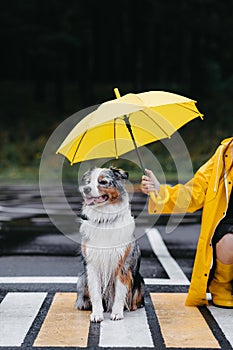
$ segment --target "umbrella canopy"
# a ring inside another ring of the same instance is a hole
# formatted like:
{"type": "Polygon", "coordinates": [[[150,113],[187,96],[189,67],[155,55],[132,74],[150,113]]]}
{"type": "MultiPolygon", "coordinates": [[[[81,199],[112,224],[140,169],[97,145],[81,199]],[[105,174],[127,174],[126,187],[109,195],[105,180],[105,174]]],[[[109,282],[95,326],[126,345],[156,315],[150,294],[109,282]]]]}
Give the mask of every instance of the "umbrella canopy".
{"type": "MultiPolygon", "coordinates": [[[[173,93],[161,91],[152,91],[135,94],[131,93],[120,97],[117,88],[115,91],[118,98],[103,103],[94,111],[81,120],[72,130],[62,143],[57,152],[65,156],[72,164],[86,160],[98,158],[117,158],[121,155],[136,148],[145,145],[171,136],[176,131],[184,125],[195,118],[204,116],[198,110],[194,100],[173,93]]],[[[143,164],[140,158],[140,163],[144,172],[143,164]]]]}
{"type": "MultiPolygon", "coordinates": [[[[121,155],[135,149],[143,172],[145,173],[145,168],[139,152],[138,147],[169,137],[182,126],[195,118],[204,116],[198,110],[194,100],[172,93],[161,91],[152,91],[136,94],[131,93],[120,97],[118,89],[114,89],[117,99],[106,102],[102,104],[94,111],[81,120],[73,129],[65,139],[57,151],[59,153],[65,156],[72,164],[86,160],[98,158],[117,158],[121,155]]],[[[159,196],[155,197],[154,191],[149,194],[154,202],[159,204],[166,203],[169,197],[167,190],[163,199],[159,196]]]]}

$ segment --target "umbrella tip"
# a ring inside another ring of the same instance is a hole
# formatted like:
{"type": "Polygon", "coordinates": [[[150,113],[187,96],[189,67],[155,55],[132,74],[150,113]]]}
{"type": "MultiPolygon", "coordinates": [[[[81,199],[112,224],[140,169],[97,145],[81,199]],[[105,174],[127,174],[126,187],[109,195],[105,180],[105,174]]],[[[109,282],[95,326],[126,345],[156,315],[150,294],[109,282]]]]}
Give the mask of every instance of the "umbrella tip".
{"type": "Polygon", "coordinates": [[[120,93],[118,88],[114,88],[114,90],[116,98],[120,98],[120,96],[121,98],[120,93]]]}

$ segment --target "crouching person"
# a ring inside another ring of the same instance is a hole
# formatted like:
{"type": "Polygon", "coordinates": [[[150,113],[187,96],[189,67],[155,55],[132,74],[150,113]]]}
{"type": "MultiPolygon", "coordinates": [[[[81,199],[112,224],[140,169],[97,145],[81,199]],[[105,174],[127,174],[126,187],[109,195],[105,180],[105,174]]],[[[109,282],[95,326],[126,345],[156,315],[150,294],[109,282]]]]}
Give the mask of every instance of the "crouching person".
{"type": "Polygon", "coordinates": [[[178,184],[173,187],[166,185],[161,185],[152,171],[147,170],[147,175],[142,175],[141,188],[146,195],[154,191],[155,199],[149,198],[148,210],[150,214],[157,213],[172,213],[193,212],[203,208],[201,228],[191,280],[190,286],[186,302],[187,306],[207,305],[206,291],[210,291],[212,298],[212,303],[216,306],[226,308],[233,308],[232,284],[233,280],[233,193],[232,189],[233,179],[233,137],[223,141],[216,151],[214,155],[199,169],[191,180],[185,184],[178,184]]]}

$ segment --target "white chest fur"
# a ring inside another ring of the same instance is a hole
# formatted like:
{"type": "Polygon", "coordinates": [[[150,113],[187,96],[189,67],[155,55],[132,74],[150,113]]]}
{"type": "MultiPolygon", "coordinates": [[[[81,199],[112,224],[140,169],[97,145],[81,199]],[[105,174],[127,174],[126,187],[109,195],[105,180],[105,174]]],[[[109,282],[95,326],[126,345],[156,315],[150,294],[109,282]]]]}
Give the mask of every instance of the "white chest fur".
{"type": "Polygon", "coordinates": [[[102,288],[105,288],[116,270],[119,263],[120,258],[124,256],[127,245],[135,240],[134,235],[135,224],[134,219],[131,214],[130,208],[122,205],[122,207],[117,209],[114,205],[112,209],[108,207],[108,212],[103,212],[103,209],[98,212],[95,208],[88,207],[83,211],[85,215],[87,215],[89,219],[82,222],[80,229],[83,239],[84,254],[87,262],[87,266],[94,268],[98,273],[102,288]]]}

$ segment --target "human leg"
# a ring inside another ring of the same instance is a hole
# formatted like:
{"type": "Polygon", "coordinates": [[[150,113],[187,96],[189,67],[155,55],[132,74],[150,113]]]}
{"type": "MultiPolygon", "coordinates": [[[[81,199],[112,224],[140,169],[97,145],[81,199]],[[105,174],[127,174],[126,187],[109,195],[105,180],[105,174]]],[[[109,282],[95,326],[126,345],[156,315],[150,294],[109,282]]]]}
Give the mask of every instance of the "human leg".
{"type": "Polygon", "coordinates": [[[233,234],[230,232],[224,235],[216,244],[216,265],[215,269],[214,276],[209,286],[209,290],[212,296],[212,300],[214,305],[220,307],[229,308],[233,308],[232,284],[233,278],[233,234]]]}
{"type": "Polygon", "coordinates": [[[232,233],[228,233],[224,235],[216,245],[216,253],[217,259],[223,263],[224,264],[233,264],[233,235],[232,233]]]}

